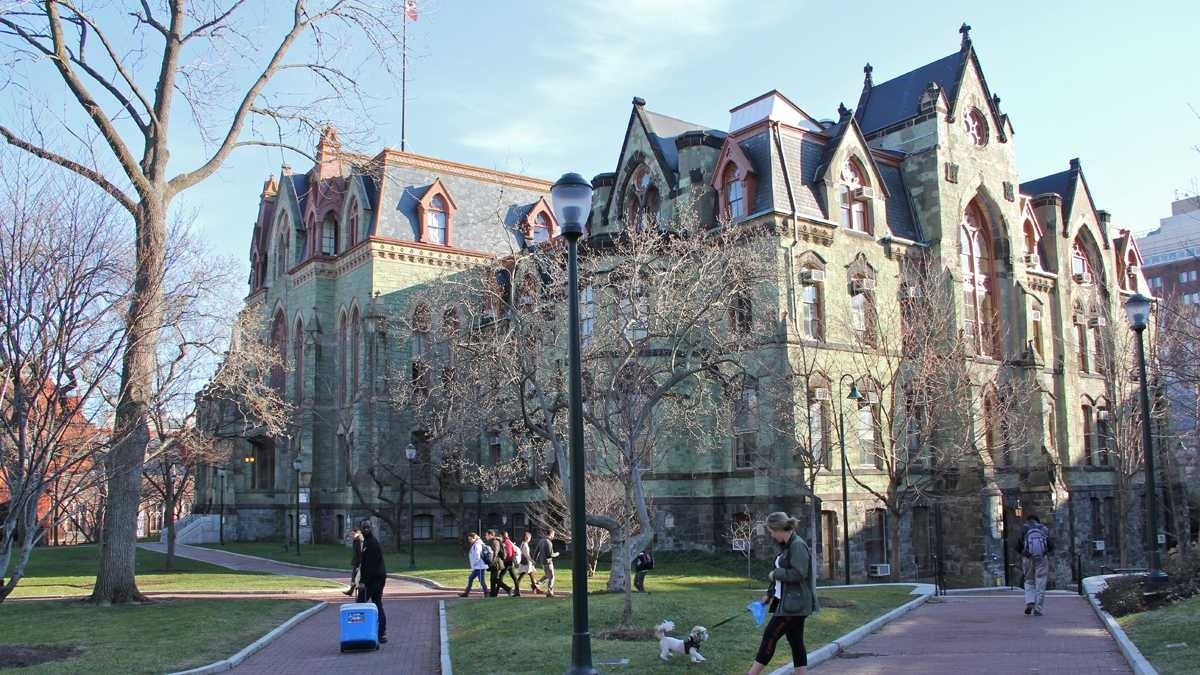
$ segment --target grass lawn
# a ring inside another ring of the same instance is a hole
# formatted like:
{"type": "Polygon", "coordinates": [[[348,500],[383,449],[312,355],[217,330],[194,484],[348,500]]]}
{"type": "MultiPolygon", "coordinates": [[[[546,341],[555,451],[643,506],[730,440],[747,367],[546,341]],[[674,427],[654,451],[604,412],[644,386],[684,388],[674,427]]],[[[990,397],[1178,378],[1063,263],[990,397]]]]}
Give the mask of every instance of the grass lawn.
{"type": "Polygon", "coordinates": [[[1196,672],[1197,662],[1200,657],[1200,596],[1195,596],[1166,608],[1122,616],[1117,620],[1142,653],[1161,674],[1168,675],[1196,672]],[[1167,648],[1168,644],[1186,643],[1186,647],[1167,648]]]}
{"type": "Polygon", "coordinates": [[[301,600],[173,600],[144,605],[101,608],[75,600],[6,603],[0,613],[0,652],[15,646],[53,646],[79,649],[80,653],[70,658],[21,669],[20,673],[161,673],[188,669],[228,657],[313,603],[301,600]]]}
{"type": "MultiPolygon", "coordinates": [[[[265,591],[310,590],[341,586],[333,582],[302,577],[280,576],[236,571],[176,556],[175,571],[164,572],[165,555],[139,548],[136,559],[138,588],[143,592],[220,591],[265,591]]],[[[97,563],[97,548],[93,545],[74,546],[37,548],[33,552],[24,576],[10,597],[14,598],[44,596],[79,596],[91,594],[97,563]]]]}
{"type": "MultiPolygon", "coordinates": [[[[752,660],[762,634],[744,607],[750,600],[760,597],[760,584],[750,589],[741,574],[719,571],[719,565],[727,561],[734,570],[738,561],[714,556],[677,557],[664,553],[658,557],[658,570],[647,579],[648,595],[634,595],[635,622],[639,628],[649,629],[665,618],[676,622],[678,634],[697,624],[710,626],[740,611],[740,617],[715,629],[701,650],[707,660],[703,670],[710,673],[743,673],[752,660]]],[[[569,599],[458,599],[447,602],[452,660],[456,667],[465,671],[484,670],[506,674],[560,672],[569,664],[571,611],[569,599]],[[495,607],[494,603],[513,606],[508,611],[495,607]],[[486,664],[473,669],[467,664],[486,664]]],[[[818,596],[832,601],[806,623],[806,645],[810,651],[910,599],[910,586],[854,589],[821,588],[818,596]]],[[[618,594],[594,594],[588,599],[594,663],[603,671],[638,673],[675,673],[688,666],[676,656],[671,664],[659,661],[656,641],[598,640],[597,634],[618,624],[624,598],[618,594]],[[629,665],[604,667],[600,661],[629,658],[629,665]]],[[[783,642],[771,664],[772,668],[790,663],[789,651],[783,642]]]]}

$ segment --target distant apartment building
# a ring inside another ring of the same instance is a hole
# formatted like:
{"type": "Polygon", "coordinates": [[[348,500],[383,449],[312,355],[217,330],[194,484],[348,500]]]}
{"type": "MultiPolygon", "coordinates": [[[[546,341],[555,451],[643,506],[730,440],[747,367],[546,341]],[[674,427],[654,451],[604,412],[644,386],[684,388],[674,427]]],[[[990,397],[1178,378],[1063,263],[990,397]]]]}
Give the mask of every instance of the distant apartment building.
{"type": "Polygon", "coordinates": [[[1143,272],[1152,291],[1155,296],[1170,299],[1177,298],[1181,304],[1200,304],[1200,196],[1193,195],[1176,200],[1171,205],[1172,215],[1161,219],[1159,228],[1138,239],[1138,245],[1144,258],[1143,272]]]}

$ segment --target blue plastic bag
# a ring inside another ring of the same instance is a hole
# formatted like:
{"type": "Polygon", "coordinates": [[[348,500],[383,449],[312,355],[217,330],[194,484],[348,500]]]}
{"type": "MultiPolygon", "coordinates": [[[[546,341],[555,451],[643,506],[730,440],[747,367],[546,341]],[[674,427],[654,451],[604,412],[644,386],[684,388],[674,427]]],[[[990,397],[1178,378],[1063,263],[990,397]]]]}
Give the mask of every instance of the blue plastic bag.
{"type": "Polygon", "coordinates": [[[761,626],[764,622],[767,614],[767,605],[760,601],[756,600],[748,603],[747,608],[752,615],[757,625],[761,626]]]}

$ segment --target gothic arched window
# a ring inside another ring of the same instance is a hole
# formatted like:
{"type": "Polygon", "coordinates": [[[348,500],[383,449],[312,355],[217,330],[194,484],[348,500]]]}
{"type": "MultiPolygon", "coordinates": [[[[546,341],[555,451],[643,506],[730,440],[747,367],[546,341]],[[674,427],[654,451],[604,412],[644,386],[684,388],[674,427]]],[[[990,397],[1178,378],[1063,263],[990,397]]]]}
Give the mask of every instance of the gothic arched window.
{"type": "Polygon", "coordinates": [[[439,195],[432,199],[426,214],[426,232],[428,241],[442,245],[448,245],[448,212],[445,200],[439,195]]]}
{"type": "Polygon", "coordinates": [[[869,233],[872,231],[869,206],[870,202],[869,182],[861,164],[855,158],[849,158],[841,169],[839,190],[840,200],[840,223],[842,227],[850,230],[869,233]]]}
{"type": "Polygon", "coordinates": [[[288,344],[286,323],[282,311],[277,311],[272,321],[271,336],[271,345],[277,360],[270,369],[270,386],[278,392],[283,393],[285,385],[285,369],[287,358],[288,344]]]}
{"type": "Polygon", "coordinates": [[[981,112],[977,109],[971,109],[964,117],[964,128],[968,137],[975,146],[983,146],[987,144],[988,140],[988,132],[986,120],[981,112]]]}
{"type": "Polygon", "coordinates": [[[737,177],[737,166],[731,162],[726,166],[722,182],[724,187],[723,192],[726,209],[729,219],[734,220],[746,216],[746,205],[743,181],[737,177]]]}
{"type": "Polygon", "coordinates": [[[325,216],[321,226],[321,254],[328,256],[336,255],[339,251],[339,229],[337,220],[331,212],[325,216]]]}
{"type": "Polygon", "coordinates": [[[960,258],[965,316],[964,333],[968,348],[981,355],[995,356],[997,352],[997,304],[995,295],[994,262],[991,233],[985,217],[977,204],[973,202],[968,206],[960,226],[960,258]]]}
{"type": "Polygon", "coordinates": [[[293,385],[295,402],[300,403],[303,399],[304,371],[304,337],[303,320],[298,318],[295,325],[295,331],[293,337],[294,381],[293,385]]]}

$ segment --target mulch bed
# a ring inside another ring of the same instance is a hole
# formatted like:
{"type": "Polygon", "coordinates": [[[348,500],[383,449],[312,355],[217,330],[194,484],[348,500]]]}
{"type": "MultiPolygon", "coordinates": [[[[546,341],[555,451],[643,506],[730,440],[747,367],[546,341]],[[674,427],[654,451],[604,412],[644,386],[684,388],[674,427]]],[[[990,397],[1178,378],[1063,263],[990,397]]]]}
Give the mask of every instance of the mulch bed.
{"type": "Polygon", "coordinates": [[[72,658],[80,654],[81,650],[75,647],[7,645],[0,645],[0,669],[17,668],[27,667],[72,658]]]}

